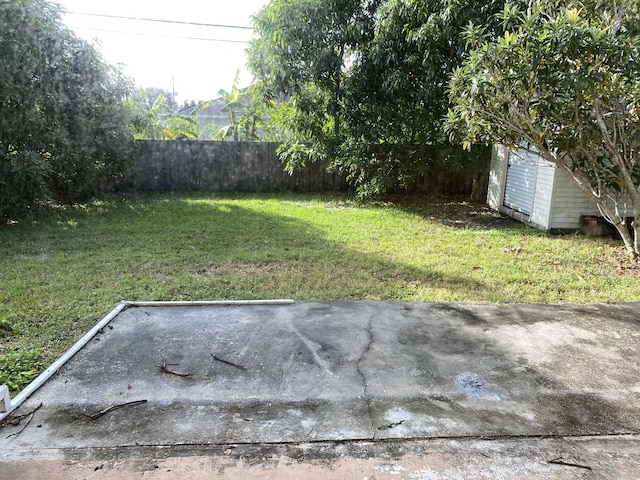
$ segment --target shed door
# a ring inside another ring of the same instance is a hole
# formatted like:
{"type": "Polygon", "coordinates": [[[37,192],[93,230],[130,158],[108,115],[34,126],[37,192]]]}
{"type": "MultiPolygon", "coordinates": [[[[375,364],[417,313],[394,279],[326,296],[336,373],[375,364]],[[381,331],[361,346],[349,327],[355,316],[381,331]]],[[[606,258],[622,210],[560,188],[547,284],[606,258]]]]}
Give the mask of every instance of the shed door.
{"type": "MultiPolygon", "coordinates": [[[[503,205],[530,216],[532,207],[534,190],[535,176],[535,166],[532,161],[525,162],[521,158],[510,152],[508,159],[508,167],[506,177],[503,205]]],[[[527,160],[527,154],[521,151],[520,155],[527,160]]]]}

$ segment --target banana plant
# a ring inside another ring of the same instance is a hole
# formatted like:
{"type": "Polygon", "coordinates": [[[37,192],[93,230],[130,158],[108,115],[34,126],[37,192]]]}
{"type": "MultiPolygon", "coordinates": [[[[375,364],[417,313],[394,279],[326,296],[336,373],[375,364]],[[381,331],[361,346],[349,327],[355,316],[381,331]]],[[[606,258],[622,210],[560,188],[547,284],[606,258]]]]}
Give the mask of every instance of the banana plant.
{"type": "Polygon", "coordinates": [[[135,139],[166,140],[180,140],[195,139],[200,136],[201,130],[197,118],[197,113],[208,106],[208,102],[201,104],[193,110],[188,117],[168,114],[164,95],[160,94],[152,103],[144,90],[140,89],[135,96],[128,100],[134,115],[135,139]]]}
{"type": "Polygon", "coordinates": [[[251,102],[249,90],[243,90],[238,88],[239,76],[239,71],[237,69],[230,91],[222,89],[217,92],[224,103],[221,112],[227,116],[228,121],[228,125],[219,128],[211,137],[215,140],[228,140],[239,141],[240,137],[240,130],[242,125],[240,120],[244,115],[248,108],[248,106],[251,102]]]}

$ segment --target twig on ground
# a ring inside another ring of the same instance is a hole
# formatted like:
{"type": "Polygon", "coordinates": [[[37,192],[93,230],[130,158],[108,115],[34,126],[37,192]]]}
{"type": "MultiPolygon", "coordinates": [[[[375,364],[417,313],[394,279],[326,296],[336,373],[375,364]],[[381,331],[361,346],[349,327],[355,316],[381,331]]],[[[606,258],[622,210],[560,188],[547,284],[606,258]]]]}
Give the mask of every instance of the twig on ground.
{"type": "Polygon", "coordinates": [[[215,354],[211,353],[210,355],[211,355],[213,359],[225,364],[232,366],[239,369],[245,370],[246,368],[245,366],[239,365],[223,359],[219,357],[218,358],[215,354]]]}
{"type": "Polygon", "coordinates": [[[402,421],[392,423],[387,425],[383,425],[376,428],[379,430],[390,429],[400,425],[404,423],[406,421],[404,420],[400,420],[402,421]]]}
{"type": "Polygon", "coordinates": [[[565,461],[560,457],[554,459],[548,460],[548,463],[579,468],[590,470],[592,470],[592,467],[585,465],[565,461]]]}
{"type": "Polygon", "coordinates": [[[1,424],[4,426],[9,424],[16,425],[20,424],[23,418],[28,417],[28,420],[24,423],[20,429],[12,434],[8,435],[5,439],[15,436],[20,435],[30,423],[33,418],[36,411],[43,406],[42,402],[29,413],[14,417],[9,423],[1,424]]]}
{"type": "Polygon", "coordinates": [[[178,372],[167,368],[167,364],[165,360],[162,365],[157,365],[157,367],[161,369],[164,373],[172,374],[177,376],[184,377],[190,376],[190,372],[178,372]]]}
{"type": "Polygon", "coordinates": [[[132,406],[142,404],[148,401],[144,399],[142,400],[138,400],[124,403],[120,404],[112,405],[92,415],[85,415],[92,420],[94,420],[102,416],[111,411],[128,406],[132,406]]]}

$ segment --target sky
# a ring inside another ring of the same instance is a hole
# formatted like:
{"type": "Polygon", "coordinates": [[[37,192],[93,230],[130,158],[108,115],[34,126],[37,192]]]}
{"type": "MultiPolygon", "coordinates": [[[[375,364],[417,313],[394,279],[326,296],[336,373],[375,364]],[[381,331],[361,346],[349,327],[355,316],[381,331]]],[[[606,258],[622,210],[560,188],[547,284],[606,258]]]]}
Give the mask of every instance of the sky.
{"type": "Polygon", "coordinates": [[[230,90],[237,70],[240,69],[239,87],[247,87],[252,80],[246,66],[246,56],[244,51],[252,34],[250,29],[214,27],[194,24],[210,24],[240,27],[251,27],[251,16],[266,4],[267,0],[54,0],[66,10],[62,21],[80,37],[91,42],[100,51],[107,62],[116,65],[120,64],[124,73],[133,78],[138,87],[154,87],[176,92],[175,100],[179,105],[188,100],[209,100],[217,97],[220,89],[230,90]],[[152,22],[141,19],[156,19],[164,22],[152,22]],[[111,17],[134,17],[129,19],[111,17]]]}

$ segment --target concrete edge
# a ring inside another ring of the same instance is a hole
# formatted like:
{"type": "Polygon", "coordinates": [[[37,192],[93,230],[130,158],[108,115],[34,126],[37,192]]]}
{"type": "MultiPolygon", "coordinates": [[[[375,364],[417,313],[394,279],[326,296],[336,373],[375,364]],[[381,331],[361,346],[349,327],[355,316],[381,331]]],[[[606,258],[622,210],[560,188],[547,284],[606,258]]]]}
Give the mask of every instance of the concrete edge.
{"type": "Polygon", "coordinates": [[[177,306],[232,306],[236,305],[240,306],[253,305],[286,305],[295,303],[295,300],[289,299],[277,299],[273,300],[233,300],[211,301],[123,301],[129,307],[154,307],[177,306]]]}
{"type": "Polygon", "coordinates": [[[16,409],[70,359],[103,328],[114,319],[117,315],[128,307],[127,302],[120,302],[101,320],[91,329],[84,335],[68,350],[53,363],[11,400],[10,408],[4,413],[0,415],[0,422],[16,409]]]}

